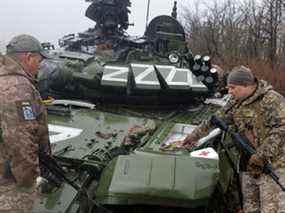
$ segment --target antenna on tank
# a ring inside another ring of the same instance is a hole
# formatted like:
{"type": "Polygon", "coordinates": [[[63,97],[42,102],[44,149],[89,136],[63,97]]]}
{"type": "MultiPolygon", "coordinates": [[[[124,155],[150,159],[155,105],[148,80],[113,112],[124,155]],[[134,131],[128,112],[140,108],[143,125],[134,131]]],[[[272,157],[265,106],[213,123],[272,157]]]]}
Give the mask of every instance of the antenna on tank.
{"type": "Polygon", "coordinates": [[[177,1],[174,1],[174,4],[171,15],[174,19],[177,19],[177,1]]]}
{"type": "Polygon", "coordinates": [[[146,24],[145,31],[147,29],[149,17],[150,1],[151,0],[148,0],[147,9],[146,20],[146,24]]]}

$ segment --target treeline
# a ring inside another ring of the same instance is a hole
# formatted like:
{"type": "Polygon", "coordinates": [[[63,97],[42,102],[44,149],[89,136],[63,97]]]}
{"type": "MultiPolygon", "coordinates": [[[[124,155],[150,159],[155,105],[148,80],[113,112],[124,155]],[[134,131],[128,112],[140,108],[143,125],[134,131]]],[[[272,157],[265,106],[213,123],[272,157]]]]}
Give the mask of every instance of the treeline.
{"type": "Polygon", "coordinates": [[[273,84],[276,89],[285,95],[285,83],[281,82],[285,80],[285,0],[228,0],[224,1],[216,0],[214,3],[198,1],[189,5],[185,5],[185,9],[183,12],[182,19],[187,35],[187,40],[190,48],[194,54],[200,53],[204,54],[208,54],[213,57],[214,62],[226,70],[230,70],[233,66],[242,64],[251,67],[257,76],[266,80],[273,84]]]}

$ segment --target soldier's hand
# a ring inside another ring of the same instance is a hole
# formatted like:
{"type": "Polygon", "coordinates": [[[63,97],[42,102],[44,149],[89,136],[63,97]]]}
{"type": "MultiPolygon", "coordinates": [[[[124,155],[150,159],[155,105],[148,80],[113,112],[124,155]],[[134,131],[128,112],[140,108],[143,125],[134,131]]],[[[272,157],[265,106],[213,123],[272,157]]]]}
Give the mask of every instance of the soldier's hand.
{"type": "Polygon", "coordinates": [[[251,173],[254,178],[259,178],[262,173],[263,173],[261,169],[257,169],[253,171],[251,172],[253,173],[251,173]]]}
{"type": "Polygon", "coordinates": [[[190,135],[189,135],[183,140],[182,147],[183,147],[189,150],[193,149],[196,145],[197,143],[196,139],[195,141],[194,138],[190,135]]]}
{"type": "Polygon", "coordinates": [[[247,167],[247,171],[249,171],[254,178],[256,178],[260,177],[260,176],[263,172],[262,168],[259,166],[257,166],[253,164],[248,164],[247,167]]]}
{"type": "Polygon", "coordinates": [[[250,157],[249,161],[249,165],[253,166],[257,166],[262,167],[264,166],[264,161],[259,157],[255,154],[254,154],[250,157]]]}
{"type": "Polygon", "coordinates": [[[192,150],[195,146],[196,148],[196,143],[198,142],[195,141],[186,141],[188,142],[184,142],[182,146],[182,147],[187,149],[188,150],[192,150]]]}
{"type": "Polygon", "coordinates": [[[162,144],[160,148],[162,150],[169,150],[169,151],[182,148],[183,141],[179,140],[178,141],[174,141],[168,144],[162,144]]]}
{"type": "Polygon", "coordinates": [[[264,161],[259,157],[255,154],[254,154],[250,157],[249,162],[247,168],[247,170],[251,172],[254,178],[259,178],[263,171],[262,170],[262,169],[264,165],[264,161]]]}

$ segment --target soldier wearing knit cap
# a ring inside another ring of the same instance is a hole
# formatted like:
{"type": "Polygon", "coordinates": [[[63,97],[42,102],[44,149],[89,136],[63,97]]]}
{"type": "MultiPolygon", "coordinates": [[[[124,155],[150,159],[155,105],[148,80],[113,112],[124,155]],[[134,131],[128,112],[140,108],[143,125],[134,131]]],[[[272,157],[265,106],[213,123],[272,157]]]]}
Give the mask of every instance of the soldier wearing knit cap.
{"type": "Polygon", "coordinates": [[[257,80],[254,76],[250,69],[244,66],[238,66],[233,68],[231,72],[229,74],[227,79],[227,83],[228,93],[232,95],[234,100],[238,102],[240,102],[245,99],[249,96],[253,94],[256,89],[258,85],[258,81],[257,80]]]}
{"type": "Polygon", "coordinates": [[[250,69],[244,66],[238,66],[234,68],[233,69],[230,73],[227,79],[227,84],[244,85],[244,86],[249,85],[254,85],[252,84],[256,83],[256,79],[250,69]]]}
{"type": "MultiPolygon", "coordinates": [[[[252,155],[249,160],[245,160],[241,159],[240,163],[246,166],[240,167],[243,172],[241,177],[242,181],[243,202],[237,202],[236,206],[243,203],[241,212],[255,212],[270,213],[285,212],[285,203],[284,199],[285,195],[277,184],[273,181],[269,175],[262,173],[262,166],[266,162],[270,162],[278,175],[281,183],[285,185],[285,98],[280,94],[273,90],[272,86],[263,80],[257,80],[249,68],[242,66],[237,66],[232,69],[227,78],[227,83],[228,93],[232,96],[230,101],[221,109],[216,114],[231,126],[236,127],[238,132],[249,141],[250,145],[256,150],[256,154],[252,155]]],[[[190,134],[182,142],[175,142],[179,145],[189,149],[196,146],[198,140],[208,134],[214,128],[209,119],[204,121],[190,134]]],[[[231,203],[233,200],[229,200],[231,203]]]]}

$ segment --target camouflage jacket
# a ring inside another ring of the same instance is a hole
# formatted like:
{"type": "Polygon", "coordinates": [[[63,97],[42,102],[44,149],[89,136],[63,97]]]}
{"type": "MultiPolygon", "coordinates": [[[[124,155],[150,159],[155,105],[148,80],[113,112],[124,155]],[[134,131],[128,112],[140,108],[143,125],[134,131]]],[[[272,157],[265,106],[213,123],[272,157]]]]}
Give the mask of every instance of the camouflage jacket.
{"type": "MultiPolygon", "coordinates": [[[[251,144],[256,150],[258,156],[264,160],[272,163],[275,168],[285,168],[285,98],[271,88],[273,87],[269,85],[264,81],[262,80],[258,82],[258,86],[255,92],[251,96],[239,103],[238,103],[231,99],[227,105],[216,113],[229,124],[233,125],[239,133],[248,138],[251,144]]],[[[189,137],[193,140],[196,140],[208,134],[208,133],[213,127],[208,119],[198,126],[189,137]]]]}
{"type": "Polygon", "coordinates": [[[34,180],[39,174],[39,163],[38,156],[39,151],[50,154],[50,149],[47,122],[47,113],[45,107],[41,103],[41,97],[35,86],[35,81],[33,77],[28,75],[23,69],[20,64],[13,59],[7,56],[0,56],[0,122],[1,126],[0,145],[1,145],[0,156],[5,160],[10,160],[12,172],[16,179],[17,183],[26,185],[26,183],[32,184],[30,180],[34,180]]]}

